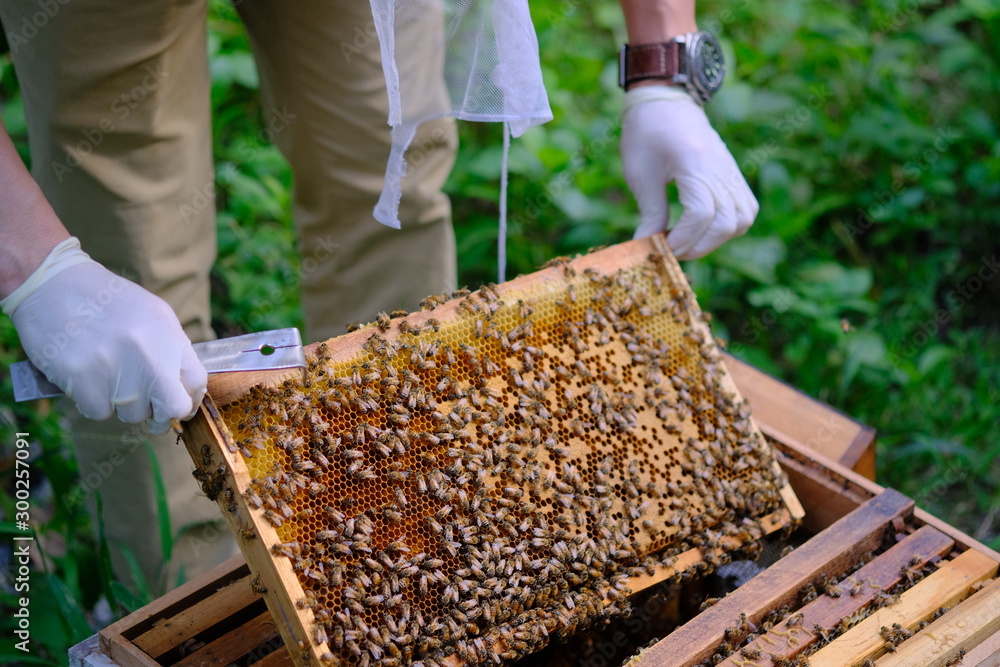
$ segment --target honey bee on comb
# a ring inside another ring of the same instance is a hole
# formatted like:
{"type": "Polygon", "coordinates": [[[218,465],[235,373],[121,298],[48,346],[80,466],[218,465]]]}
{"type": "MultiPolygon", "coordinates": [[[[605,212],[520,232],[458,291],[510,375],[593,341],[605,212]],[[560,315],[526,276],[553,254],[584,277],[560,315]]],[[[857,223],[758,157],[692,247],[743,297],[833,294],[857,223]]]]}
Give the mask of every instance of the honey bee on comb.
{"type": "MultiPolygon", "coordinates": [[[[287,592],[291,608],[299,601],[303,626],[294,631],[316,663],[438,665],[454,654],[470,664],[513,660],[627,609],[630,576],[691,577],[725,561],[721,553],[743,549],[799,516],[770,451],[738,399],[676,262],[643,240],[566,261],[508,283],[425,300],[419,313],[379,315],[375,323],[316,347],[305,378],[257,388],[218,410],[237,443],[256,443],[228,455],[245,469],[248,482],[234,485],[260,537],[245,544],[288,571],[301,590],[287,592]],[[678,554],[703,546],[714,554],[691,570],[678,569],[678,554]]],[[[267,579],[272,594],[283,583],[267,579]]]]}

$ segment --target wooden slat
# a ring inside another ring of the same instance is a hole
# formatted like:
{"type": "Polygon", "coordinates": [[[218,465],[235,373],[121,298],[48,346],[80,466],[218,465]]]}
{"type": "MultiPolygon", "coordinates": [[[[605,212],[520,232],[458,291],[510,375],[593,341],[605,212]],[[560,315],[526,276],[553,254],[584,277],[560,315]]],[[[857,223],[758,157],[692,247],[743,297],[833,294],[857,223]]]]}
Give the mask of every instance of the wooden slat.
{"type": "Polygon", "coordinates": [[[770,437],[814,450],[871,479],[875,480],[875,461],[874,452],[875,430],[818,401],[778,379],[726,353],[723,361],[741,393],[748,401],[755,419],[763,432],[770,437]]]}
{"type": "Polygon", "coordinates": [[[282,646],[253,664],[253,667],[292,667],[294,663],[287,649],[282,646]]]}
{"type": "MultiPolygon", "coordinates": [[[[822,593],[814,600],[806,604],[798,610],[800,620],[793,625],[786,619],[772,627],[767,633],[751,642],[747,648],[759,650],[763,654],[789,659],[802,653],[821,640],[824,633],[831,633],[842,621],[868,606],[880,592],[890,589],[903,579],[902,570],[911,564],[919,570],[930,558],[947,553],[954,546],[954,541],[932,527],[925,526],[859,569],[845,582],[832,587],[839,593],[836,597],[822,593]],[[852,587],[861,584],[856,595],[850,595],[852,587]]],[[[722,667],[735,667],[745,661],[745,657],[738,652],[721,663],[722,667]]],[[[840,665],[848,664],[841,660],[840,665]]]]}
{"type": "Polygon", "coordinates": [[[105,637],[101,635],[100,640],[101,652],[112,659],[116,664],[122,667],[159,667],[159,663],[136,646],[129,640],[117,634],[105,637]]]}
{"type": "MultiPolygon", "coordinates": [[[[873,496],[882,492],[885,488],[819,453],[792,443],[774,440],[779,460],[783,468],[789,471],[790,481],[792,477],[790,459],[799,463],[798,469],[813,481],[822,483],[826,489],[840,488],[850,503],[859,502],[864,498],[873,496]]],[[[918,525],[931,525],[954,539],[961,551],[972,548],[995,560],[1000,561],[1000,553],[990,548],[954,527],[920,508],[915,508],[913,514],[918,525]]],[[[844,502],[836,500],[834,496],[824,495],[821,499],[810,498],[808,489],[794,488],[808,514],[822,511],[822,498],[828,498],[835,502],[844,502]]]]}
{"type": "Polygon", "coordinates": [[[914,518],[919,522],[924,524],[931,525],[955,539],[958,544],[965,548],[969,548],[974,549],[996,561],[1000,561],[1000,553],[990,548],[956,528],[918,507],[914,512],[914,518]]]}
{"type": "Polygon", "coordinates": [[[180,610],[188,607],[192,598],[200,600],[208,596],[219,587],[217,581],[222,580],[230,580],[239,569],[247,566],[241,554],[237,555],[175,589],[110,625],[100,632],[100,637],[121,634],[131,637],[136,635],[135,630],[145,624],[150,625],[158,619],[170,614],[174,608],[180,610]]]}
{"type": "Polygon", "coordinates": [[[160,656],[191,638],[251,604],[261,597],[250,589],[251,574],[241,579],[233,581],[209,597],[196,603],[183,613],[156,623],[153,628],[133,640],[136,645],[152,656],[160,656]]]}
{"type": "Polygon", "coordinates": [[[996,633],[988,638],[978,645],[968,651],[962,663],[962,667],[1000,667],[1000,633],[996,633]]]}
{"type": "Polygon", "coordinates": [[[246,566],[243,556],[234,556],[226,561],[101,630],[98,634],[101,652],[123,667],[153,667],[157,665],[154,659],[134,644],[132,638],[136,636],[137,628],[145,628],[161,618],[168,618],[186,608],[192,599],[200,600],[210,595],[217,586],[217,581],[230,579],[237,570],[246,566]]]}
{"type": "Polygon", "coordinates": [[[940,607],[952,607],[966,597],[974,584],[997,575],[998,563],[974,550],[968,550],[957,557],[902,594],[898,603],[876,610],[872,614],[832,642],[809,657],[810,667],[841,667],[846,664],[852,665],[876,658],[884,652],[884,643],[879,631],[882,626],[891,627],[895,622],[912,632],[917,630],[921,622],[930,619],[940,607]]]}
{"type": "Polygon", "coordinates": [[[838,483],[825,474],[819,473],[813,468],[779,452],[778,460],[786,474],[795,493],[805,510],[805,515],[801,523],[807,532],[817,533],[849,513],[868,500],[871,496],[851,493],[838,483]]]}
{"type": "MultiPolygon", "coordinates": [[[[252,526],[258,537],[249,541],[236,539],[251,570],[263,582],[280,582],[280,585],[267,585],[262,597],[274,618],[280,620],[277,624],[287,649],[297,661],[302,652],[311,653],[310,643],[304,629],[313,626],[313,611],[295,608],[295,600],[304,598],[303,589],[294,572],[290,560],[273,558],[262,544],[274,544],[280,542],[274,528],[262,515],[263,510],[251,507],[244,496],[244,490],[249,487],[250,476],[243,458],[230,452],[231,435],[221,426],[222,422],[212,397],[207,395],[195,418],[186,423],[183,441],[193,461],[200,461],[202,445],[208,444],[216,455],[222,457],[228,469],[228,479],[235,483],[233,499],[236,512],[223,509],[222,513],[234,535],[238,535],[241,527],[252,526]]],[[[227,501],[220,495],[218,502],[222,507],[227,501]]]]}
{"type": "Polygon", "coordinates": [[[200,667],[206,665],[227,665],[244,656],[250,651],[249,638],[256,642],[263,643],[279,636],[279,631],[269,613],[264,612],[251,621],[227,633],[198,650],[193,652],[174,664],[175,667],[200,667]]]}
{"type": "Polygon", "coordinates": [[[643,652],[640,663],[644,665],[673,665],[679,667],[694,665],[710,657],[722,641],[726,629],[734,625],[743,613],[756,625],[772,610],[791,603],[800,589],[821,574],[838,575],[863,555],[875,549],[881,542],[885,528],[894,518],[907,516],[913,509],[912,501],[890,488],[828,528],[652,647],[643,652]]]}
{"type": "MultiPolygon", "coordinates": [[[[639,593],[659,584],[676,575],[689,570],[706,559],[706,552],[697,546],[678,554],[671,565],[658,565],[654,567],[651,573],[645,573],[628,577],[625,582],[633,595],[639,593]]],[[[790,523],[790,517],[787,509],[783,508],[761,518],[760,524],[763,535],[770,535],[790,523]]],[[[707,554],[717,558],[738,548],[741,544],[736,538],[726,537],[721,540],[724,548],[710,550],[707,554]]]]}
{"type": "Polygon", "coordinates": [[[994,579],[982,589],[915,635],[901,644],[894,653],[888,653],[877,661],[878,667],[942,667],[951,659],[956,657],[960,649],[969,650],[1000,630],[1000,579],[994,579]]]}

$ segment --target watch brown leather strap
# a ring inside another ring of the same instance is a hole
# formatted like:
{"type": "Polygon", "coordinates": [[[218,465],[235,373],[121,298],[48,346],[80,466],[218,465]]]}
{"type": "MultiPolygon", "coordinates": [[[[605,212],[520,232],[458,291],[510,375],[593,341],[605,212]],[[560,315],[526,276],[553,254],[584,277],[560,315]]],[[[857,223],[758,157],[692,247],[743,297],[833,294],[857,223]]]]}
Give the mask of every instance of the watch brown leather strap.
{"type": "Polygon", "coordinates": [[[632,83],[642,80],[654,78],[673,79],[679,72],[679,59],[681,45],[676,41],[671,42],[636,45],[625,45],[622,63],[623,70],[622,77],[623,87],[627,90],[632,83]]]}

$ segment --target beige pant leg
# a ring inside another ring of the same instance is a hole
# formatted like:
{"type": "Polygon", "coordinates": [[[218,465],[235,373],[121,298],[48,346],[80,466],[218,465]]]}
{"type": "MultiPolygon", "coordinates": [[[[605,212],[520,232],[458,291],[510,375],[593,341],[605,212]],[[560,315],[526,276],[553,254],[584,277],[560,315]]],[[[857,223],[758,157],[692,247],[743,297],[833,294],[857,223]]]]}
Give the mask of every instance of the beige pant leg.
{"type": "MultiPolygon", "coordinates": [[[[272,0],[244,0],[237,5],[249,31],[261,76],[272,139],[291,162],[295,178],[294,210],[302,260],[302,298],[309,340],[320,340],[344,333],[347,323],[372,321],[377,312],[398,309],[416,310],[424,296],[456,289],[455,246],[448,199],[440,190],[451,169],[457,149],[457,135],[452,119],[427,122],[419,129],[407,155],[408,165],[400,211],[402,230],[389,229],[374,220],[372,212],[382,187],[390,145],[387,95],[369,2],[341,0],[304,3],[276,2],[272,0]]],[[[433,48],[432,31],[441,29],[430,18],[423,30],[418,27],[397,46],[397,52],[411,54],[421,47],[433,48]]]]}
{"type": "MultiPolygon", "coordinates": [[[[33,174],[63,222],[94,258],[170,302],[189,336],[196,341],[211,338],[208,277],[215,255],[214,209],[208,64],[205,39],[206,0],[139,2],[120,0],[75,0],[50,4],[54,9],[30,39],[11,44],[27,114],[33,174]]],[[[114,421],[97,424],[76,416],[73,429],[85,498],[101,493],[106,529],[112,545],[125,545],[138,557],[148,578],[164,582],[156,509],[146,447],[137,444],[136,430],[114,421]]],[[[202,524],[202,529],[187,530],[175,546],[173,568],[182,564],[189,578],[234,552],[231,538],[216,538],[206,547],[204,537],[218,534],[219,509],[202,496],[190,473],[194,464],[173,437],[152,438],[168,493],[172,525],[175,534],[191,523],[202,524]]],[[[4,26],[15,30],[42,10],[36,1],[5,0],[0,6],[4,26]]],[[[112,546],[116,574],[129,580],[120,552],[112,546]]]]}

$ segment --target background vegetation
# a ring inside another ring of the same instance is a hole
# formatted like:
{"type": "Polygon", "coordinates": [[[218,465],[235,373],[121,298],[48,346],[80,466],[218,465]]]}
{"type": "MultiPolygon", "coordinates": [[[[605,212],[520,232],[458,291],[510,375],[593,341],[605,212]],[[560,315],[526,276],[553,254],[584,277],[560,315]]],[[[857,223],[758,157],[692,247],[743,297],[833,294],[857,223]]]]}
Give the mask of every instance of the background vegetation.
{"type": "MultiPolygon", "coordinates": [[[[1000,549],[1000,323],[996,253],[1000,231],[1000,144],[995,111],[1000,108],[1000,5],[990,0],[900,0],[732,2],[701,0],[701,24],[721,35],[729,64],[729,80],[708,111],[760,199],[761,212],[751,232],[705,259],[685,265],[704,308],[714,314],[717,332],[736,354],[878,429],[879,482],[897,488],[940,517],[1000,549]]],[[[546,259],[628,239],[636,221],[635,205],[623,182],[617,151],[620,105],[613,54],[624,36],[620,12],[611,0],[539,0],[532,3],[555,120],[514,142],[511,157],[509,275],[532,270],[546,259]]],[[[289,202],[290,172],[276,149],[262,141],[257,79],[242,27],[230,5],[213,0],[210,25],[219,217],[220,256],[216,269],[216,326],[223,333],[300,324],[289,202]]],[[[114,586],[100,559],[101,541],[79,507],[67,503],[78,483],[68,440],[54,411],[13,403],[9,379],[0,382],[0,450],[6,461],[0,482],[9,486],[14,431],[29,431],[34,439],[35,516],[46,557],[35,570],[32,600],[38,660],[63,661],[66,647],[154,593],[114,586]]],[[[463,281],[471,287],[494,278],[500,135],[498,127],[463,125],[461,155],[447,188],[453,199],[463,281]]],[[[23,114],[10,61],[0,60],[0,111],[27,159],[23,114]]],[[[0,321],[0,366],[22,355],[12,328],[5,318],[0,321]]],[[[11,517],[9,494],[0,494],[3,517],[11,517]]],[[[6,537],[0,551],[10,564],[6,537]]],[[[5,614],[0,631],[11,637],[5,614]]],[[[9,581],[0,600],[10,602],[9,581]]],[[[0,663],[12,656],[0,647],[0,663]]]]}

